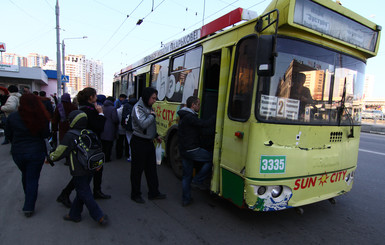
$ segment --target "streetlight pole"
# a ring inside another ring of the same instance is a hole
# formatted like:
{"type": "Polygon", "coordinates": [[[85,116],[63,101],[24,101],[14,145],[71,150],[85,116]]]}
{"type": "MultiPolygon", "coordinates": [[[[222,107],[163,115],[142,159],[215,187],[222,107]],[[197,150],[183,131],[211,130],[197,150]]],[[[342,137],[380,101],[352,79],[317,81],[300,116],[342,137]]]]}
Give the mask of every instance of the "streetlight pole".
{"type": "MultiPolygon", "coordinates": [[[[64,38],[62,41],[62,65],[63,77],[65,77],[65,44],[64,40],[73,39],[84,39],[88,37],[86,36],[82,36],[84,37],[78,37],[68,38],[64,38]]],[[[64,82],[63,85],[63,93],[66,92],[66,87],[64,82]]]]}
{"type": "Polygon", "coordinates": [[[56,7],[56,28],[57,54],[57,96],[60,101],[61,95],[61,79],[60,62],[60,35],[59,16],[59,12],[60,14],[59,5],[59,1],[57,0],[56,7]]]}

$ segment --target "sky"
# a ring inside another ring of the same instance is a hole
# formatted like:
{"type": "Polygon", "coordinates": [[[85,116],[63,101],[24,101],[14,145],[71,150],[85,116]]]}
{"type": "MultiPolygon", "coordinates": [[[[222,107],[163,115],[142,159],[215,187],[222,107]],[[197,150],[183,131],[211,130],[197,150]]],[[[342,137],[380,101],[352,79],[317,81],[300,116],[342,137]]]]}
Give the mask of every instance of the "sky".
{"type": "MultiPolygon", "coordinates": [[[[99,60],[103,62],[104,72],[104,94],[111,95],[113,75],[122,68],[134,63],[149,54],[161,48],[161,44],[180,38],[207,23],[239,7],[255,11],[260,16],[271,1],[266,0],[127,0],[59,0],[60,14],[60,40],[65,40],[65,54],[84,54],[88,60],[99,60]],[[140,25],[135,25],[140,18],[144,22],[140,25]],[[86,36],[86,39],[70,39],[86,36]]],[[[2,0],[0,7],[0,41],[6,44],[6,53],[15,53],[25,57],[30,53],[38,53],[56,61],[56,19],[55,10],[56,0],[2,0]]],[[[385,16],[383,12],[385,1],[373,0],[340,0],[343,6],[361,15],[384,28],[385,24],[385,16]]],[[[384,45],[381,45],[377,56],[368,60],[367,64],[366,73],[374,76],[374,88],[373,97],[380,98],[385,98],[385,73],[383,72],[385,64],[385,54],[384,45]]]]}

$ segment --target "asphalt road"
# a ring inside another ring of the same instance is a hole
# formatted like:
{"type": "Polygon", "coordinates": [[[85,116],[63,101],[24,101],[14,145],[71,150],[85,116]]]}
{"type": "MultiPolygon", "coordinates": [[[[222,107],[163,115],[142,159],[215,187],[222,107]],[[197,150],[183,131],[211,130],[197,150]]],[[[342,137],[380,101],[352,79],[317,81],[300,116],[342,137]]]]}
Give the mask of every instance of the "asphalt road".
{"type": "MultiPolygon", "coordinates": [[[[85,208],[82,222],[74,223],[62,220],[62,216],[69,210],[55,201],[57,196],[70,178],[68,167],[58,162],[54,168],[46,164],[42,170],[35,216],[26,219],[21,210],[23,203],[23,193],[20,178],[20,173],[9,154],[10,145],[0,146],[0,165],[2,170],[0,174],[0,245],[17,244],[104,244],[242,244],[384,244],[385,213],[384,206],[385,197],[383,176],[385,176],[384,160],[385,150],[385,136],[362,133],[358,166],[352,191],[345,195],[336,198],[338,204],[332,205],[327,201],[305,206],[303,215],[299,215],[292,209],[276,212],[261,213],[248,210],[241,210],[225,200],[213,197],[208,192],[196,191],[192,192],[196,203],[188,207],[181,207],[181,183],[167,166],[159,166],[160,190],[169,196],[166,200],[149,201],[144,194],[146,204],[138,204],[130,201],[130,165],[124,160],[115,160],[106,165],[104,174],[103,191],[112,195],[112,199],[97,201],[110,218],[110,225],[102,228],[91,219],[85,208]]],[[[143,194],[148,191],[143,177],[142,188],[143,194]]]]}

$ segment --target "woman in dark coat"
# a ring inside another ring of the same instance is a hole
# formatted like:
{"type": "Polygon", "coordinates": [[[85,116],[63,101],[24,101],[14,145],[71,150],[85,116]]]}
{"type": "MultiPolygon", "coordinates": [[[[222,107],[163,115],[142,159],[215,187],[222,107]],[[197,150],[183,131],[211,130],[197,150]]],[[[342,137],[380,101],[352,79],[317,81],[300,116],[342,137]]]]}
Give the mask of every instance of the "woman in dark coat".
{"type": "Polygon", "coordinates": [[[100,139],[101,137],[103,147],[103,151],[105,154],[105,158],[106,162],[110,162],[111,158],[111,154],[114,140],[116,139],[119,120],[117,113],[117,109],[114,106],[114,99],[113,97],[109,97],[104,101],[103,108],[103,112],[106,119],[103,132],[102,131],[100,139]]]}
{"type": "Polygon", "coordinates": [[[5,132],[12,144],[11,151],[14,161],[22,173],[22,183],[25,195],[23,210],[26,217],[30,217],[34,213],[38,192],[38,184],[42,167],[47,153],[46,149],[45,138],[49,137],[49,120],[50,116],[39,98],[33,94],[24,94],[20,99],[20,105],[17,111],[9,115],[7,119],[5,132]]]}
{"type": "Polygon", "coordinates": [[[65,92],[61,98],[61,103],[58,104],[54,112],[54,115],[52,121],[52,130],[55,135],[58,130],[59,132],[59,140],[60,142],[63,138],[65,134],[69,129],[69,124],[68,117],[69,113],[75,110],[77,110],[77,107],[71,103],[71,98],[69,94],[65,92]]]}

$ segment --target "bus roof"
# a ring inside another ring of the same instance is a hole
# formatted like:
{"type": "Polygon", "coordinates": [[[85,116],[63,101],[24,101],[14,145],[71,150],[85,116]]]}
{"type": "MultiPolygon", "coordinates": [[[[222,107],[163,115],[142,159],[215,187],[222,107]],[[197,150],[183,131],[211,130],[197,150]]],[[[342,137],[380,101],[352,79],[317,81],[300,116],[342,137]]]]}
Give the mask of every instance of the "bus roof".
{"type": "Polygon", "coordinates": [[[122,69],[114,75],[121,74],[130,70],[133,68],[138,67],[149,62],[158,58],[166,54],[186,46],[206,37],[218,31],[242,21],[247,21],[258,17],[257,13],[253,11],[242,9],[244,8],[238,8],[222,16],[182,37],[164,44],[162,48],[158,50],[136,62],[122,69]]]}

